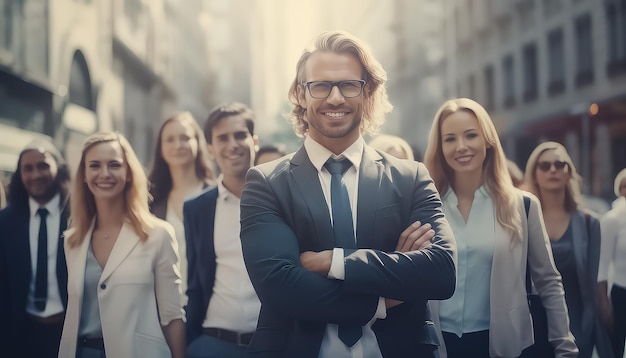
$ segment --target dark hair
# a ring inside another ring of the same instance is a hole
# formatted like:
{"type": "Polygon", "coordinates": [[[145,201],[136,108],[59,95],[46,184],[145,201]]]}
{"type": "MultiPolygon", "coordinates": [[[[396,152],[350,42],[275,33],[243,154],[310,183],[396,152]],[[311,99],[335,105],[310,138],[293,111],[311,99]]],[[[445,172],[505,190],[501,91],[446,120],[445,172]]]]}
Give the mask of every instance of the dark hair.
{"type": "Polygon", "coordinates": [[[50,154],[54,159],[57,165],[57,174],[54,180],[55,189],[60,195],[60,208],[64,207],[67,203],[69,195],[70,176],[70,172],[67,164],[57,148],[50,141],[36,140],[27,145],[20,153],[18,159],[17,168],[11,177],[9,185],[7,198],[10,205],[20,210],[26,210],[28,207],[28,193],[21,178],[21,164],[24,153],[34,150],[50,154]]]}
{"type": "Polygon", "coordinates": [[[249,107],[242,103],[236,102],[231,102],[233,103],[223,104],[212,109],[207,119],[204,124],[203,129],[205,137],[207,143],[212,144],[212,130],[218,122],[227,117],[238,115],[242,115],[245,119],[247,128],[251,135],[254,135],[254,124],[255,116],[253,111],[249,107]]]}
{"type": "Polygon", "coordinates": [[[166,200],[173,186],[170,170],[162,155],[162,136],[165,126],[170,123],[176,121],[187,124],[193,129],[195,138],[198,142],[198,152],[195,161],[195,171],[197,179],[207,180],[213,178],[209,163],[208,154],[206,151],[206,142],[202,135],[202,131],[192,115],[188,112],[183,112],[170,117],[164,121],[160,127],[156,140],[156,144],[153,158],[153,162],[148,177],[153,205],[161,202],[162,200],[166,200]]]}
{"type": "Polygon", "coordinates": [[[282,156],[286,155],[286,152],[282,149],[275,145],[267,145],[260,147],[255,156],[254,163],[255,165],[258,164],[258,158],[260,158],[263,154],[274,153],[278,154],[282,156]]]}

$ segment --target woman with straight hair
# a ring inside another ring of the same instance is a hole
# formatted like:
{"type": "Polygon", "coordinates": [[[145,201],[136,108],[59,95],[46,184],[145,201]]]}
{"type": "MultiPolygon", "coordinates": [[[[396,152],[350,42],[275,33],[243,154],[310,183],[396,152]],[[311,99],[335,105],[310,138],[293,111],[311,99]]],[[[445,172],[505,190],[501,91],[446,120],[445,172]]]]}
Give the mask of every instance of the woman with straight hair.
{"type": "Polygon", "coordinates": [[[570,322],[570,328],[580,352],[578,357],[591,358],[595,346],[601,358],[613,356],[608,338],[599,318],[598,307],[598,299],[599,287],[597,282],[601,237],[599,220],[590,212],[581,210],[581,179],[565,147],[559,143],[550,141],[539,144],[530,155],[525,168],[525,188],[539,198],[547,233],[550,240],[554,261],[562,278],[570,322]]]}
{"type": "Polygon", "coordinates": [[[185,348],[183,313],[179,291],[180,277],[176,267],[178,263],[177,249],[172,226],[152,215],[148,208],[148,182],[142,167],[129,143],[122,135],[112,132],[104,132],[91,135],[85,140],[71,198],[71,213],[70,227],[66,233],[65,249],[68,271],[68,304],[58,357],[156,357],[183,357],[185,348]]]}
{"type": "Polygon", "coordinates": [[[458,250],[457,280],[455,293],[449,300],[431,301],[434,319],[442,334],[441,357],[519,357],[533,342],[533,328],[527,300],[525,277],[528,269],[547,312],[550,341],[557,357],[576,357],[578,351],[568,327],[567,310],[560,276],[554,265],[541,215],[541,209],[537,198],[528,193],[529,206],[527,215],[522,192],[514,187],[507,169],[507,162],[493,122],[482,106],[471,99],[461,98],[445,101],[434,118],[425,155],[425,163],[442,197],[443,209],[456,238],[458,250]]]}
{"type": "Polygon", "coordinates": [[[213,183],[213,177],[209,162],[206,142],[202,131],[193,116],[188,112],[183,112],[170,117],[164,121],[159,130],[153,157],[153,163],[148,176],[150,184],[150,193],[152,197],[151,210],[153,214],[169,223],[173,226],[177,240],[180,263],[182,302],[185,307],[187,303],[187,263],[186,244],[183,220],[183,204],[186,199],[196,196],[213,183]]]}

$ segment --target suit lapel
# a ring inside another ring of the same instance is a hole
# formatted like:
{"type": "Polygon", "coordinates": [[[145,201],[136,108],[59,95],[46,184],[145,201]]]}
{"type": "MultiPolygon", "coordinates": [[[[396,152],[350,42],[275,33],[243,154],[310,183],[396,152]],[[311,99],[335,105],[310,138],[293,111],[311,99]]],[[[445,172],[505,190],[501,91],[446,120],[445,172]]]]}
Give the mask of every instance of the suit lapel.
{"type": "Polygon", "coordinates": [[[126,258],[131,251],[137,244],[139,241],[139,237],[132,229],[129,224],[125,222],[123,225],[121,230],[107,261],[103,270],[100,280],[100,282],[104,282],[126,258]]]}
{"type": "Polygon", "coordinates": [[[384,167],[381,161],[382,157],[371,148],[365,145],[360,168],[358,189],[356,234],[357,240],[357,247],[378,247],[381,243],[376,244],[376,238],[373,238],[375,217],[377,207],[378,197],[385,194],[381,192],[381,186],[384,167]]]}
{"type": "Polygon", "coordinates": [[[336,247],[334,240],[329,211],[321,186],[317,170],[312,164],[303,145],[294,156],[291,161],[292,167],[291,171],[295,184],[298,188],[309,210],[310,215],[315,227],[318,231],[317,238],[321,248],[329,248],[336,247]]]}
{"type": "Polygon", "coordinates": [[[30,213],[27,209],[22,216],[16,212],[19,221],[18,221],[16,229],[16,235],[12,238],[8,238],[14,245],[16,256],[20,258],[20,260],[16,260],[20,266],[18,272],[22,272],[25,274],[26,282],[30,282],[32,275],[32,261],[30,249],[30,232],[29,227],[30,213]]]}
{"type": "Polygon", "coordinates": [[[82,242],[78,248],[68,250],[67,254],[71,263],[73,277],[74,291],[78,293],[79,301],[82,307],[82,301],[84,286],[84,278],[86,262],[87,253],[91,243],[92,233],[95,225],[95,221],[92,221],[91,227],[86,234],[82,242]]]}

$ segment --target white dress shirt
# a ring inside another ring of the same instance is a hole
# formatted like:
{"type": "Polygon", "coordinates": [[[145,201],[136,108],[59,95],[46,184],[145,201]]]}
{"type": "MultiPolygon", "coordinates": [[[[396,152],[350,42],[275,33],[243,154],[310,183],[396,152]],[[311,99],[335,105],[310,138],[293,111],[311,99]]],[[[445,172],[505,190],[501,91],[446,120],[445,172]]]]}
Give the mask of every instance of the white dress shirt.
{"type": "Polygon", "coordinates": [[[225,188],[222,182],[223,178],[221,175],[218,179],[218,194],[214,222],[214,245],[216,257],[216,270],[212,296],[210,300],[205,319],[202,326],[225,329],[243,333],[255,332],[261,305],[248,275],[243,258],[240,236],[240,198],[235,195],[225,188]]]}
{"type": "Polygon", "coordinates": [[[61,299],[57,277],[57,257],[60,233],[60,195],[56,194],[49,202],[44,205],[39,204],[29,196],[29,207],[30,211],[29,226],[29,239],[31,259],[31,283],[30,281],[26,310],[29,314],[44,317],[48,317],[65,311],[61,299]],[[37,267],[37,261],[38,241],[41,218],[37,212],[41,207],[49,210],[46,219],[48,241],[47,245],[48,257],[48,286],[46,306],[44,311],[38,311],[34,306],[35,279],[37,267]]]}
{"type": "MultiPolygon", "coordinates": [[[[365,143],[362,136],[339,156],[335,156],[331,151],[307,136],[303,142],[308,156],[317,171],[332,221],[332,212],[330,196],[331,175],[323,166],[329,158],[338,159],[347,158],[352,164],[343,177],[349,197],[355,231],[355,241],[356,239],[356,225],[358,190],[358,175],[365,143]]],[[[329,323],[326,327],[325,334],[320,349],[319,358],[382,358],[375,334],[370,327],[377,319],[386,318],[386,310],[384,302],[384,298],[380,298],[377,310],[368,324],[362,327],[363,337],[351,347],[347,347],[338,337],[338,325],[329,323]]],[[[344,256],[342,248],[335,248],[333,252],[331,268],[328,275],[329,279],[343,280],[345,276],[344,256]]]]}
{"type": "Polygon", "coordinates": [[[609,269],[611,265],[613,269],[611,277],[615,285],[626,288],[626,204],[611,210],[602,216],[600,221],[601,227],[601,248],[598,278],[598,282],[605,281],[609,281],[610,274],[609,269]]]}

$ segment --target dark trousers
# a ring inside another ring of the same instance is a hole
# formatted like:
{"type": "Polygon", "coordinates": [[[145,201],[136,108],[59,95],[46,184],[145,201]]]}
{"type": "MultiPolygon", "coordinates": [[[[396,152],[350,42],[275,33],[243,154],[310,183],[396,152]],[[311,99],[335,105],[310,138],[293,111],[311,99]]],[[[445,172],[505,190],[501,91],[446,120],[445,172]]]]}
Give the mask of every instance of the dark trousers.
{"type": "Polygon", "coordinates": [[[448,358],[456,358],[458,357],[463,358],[469,357],[476,358],[489,358],[489,330],[467,333],[466,333],[459,337],[455,333],[442,332],[446,347],[448,358]]]}
{"type": "Polygon", "coordinates": [[[611,292],[611,299],[613,308],[614,328],[613,334],[611,334],[611,343],[613,348],[614,356],[621,358],[624,354],[624,347],[626,339],[626,288],[613,285],[611,292]]]}
{"type": "Polygon", "coordinates": [[[23,343],[24,358],[57,358],[62,330],[63,326],[63,322],[58,323],[44,324],[35,321],[28,317],[26,324],[25,330],[28,341],[23,343]]]}

